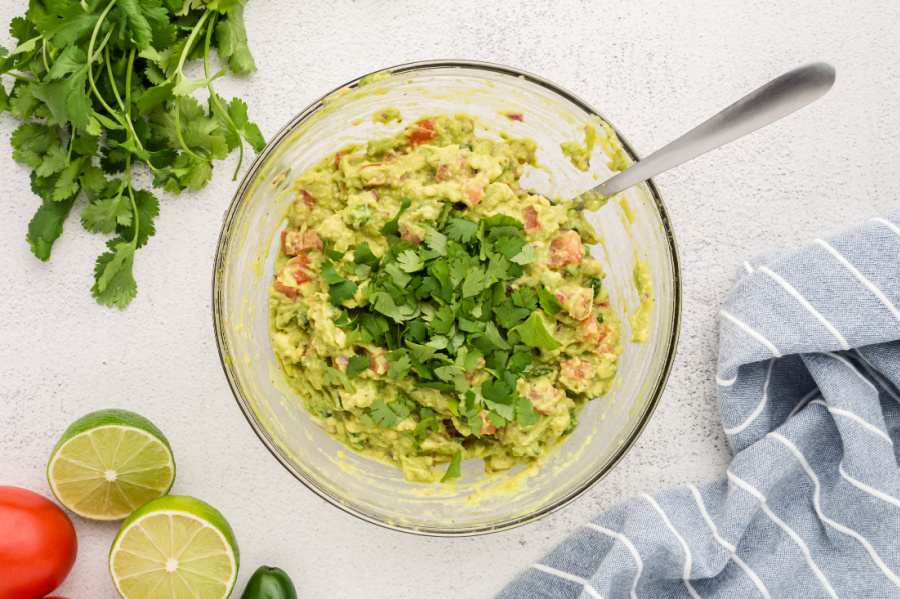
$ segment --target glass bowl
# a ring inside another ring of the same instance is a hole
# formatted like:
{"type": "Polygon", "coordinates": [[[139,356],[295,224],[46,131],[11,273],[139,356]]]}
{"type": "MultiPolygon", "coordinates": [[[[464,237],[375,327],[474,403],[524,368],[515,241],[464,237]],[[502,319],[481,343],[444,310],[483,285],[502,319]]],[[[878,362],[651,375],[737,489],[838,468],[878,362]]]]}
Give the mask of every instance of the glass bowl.
{"type": "MultiPolygon", "coordinates": [[[[612,470],[640,435],[657,405],[673,362],[681,314],[680,264],[670,221],[658,191],[652,181],[632,188],[589,217],[605,240],[591,251],[606,269],[605,285],[622,320],[624,349],[615,386],[609,394],[586,404],[576,430],[553,450],[540,468],[519,468],[487,475],[480,460],[463,461],[462,476],[454,485],[408,483],[397,468],[361,456],[331,438],[311,420],[298,396],[288,387],[269,343],[267,292],[286,206],[294,198],[285,192],[293,176],[344,145],[393,134],[412,121],[429,114],[464,112],[476,117],[493,135],[502,130],[513,136],[535,138],[542,167],[526,174],[524,185],[551,197],[572,197],[612,175],[598,147],[587,173],[575,169],[561,153],[561,141],[583,141],[585,123],[603,117],[583,101],[544,79],[507,67],[464,60],[413,63],[392,68],[390,78],[368,77],[347,84],[302,111],[272,139],[245,176],[225,216],[216,254],[213,285],[214,328],[223,368],[241,410],[265,446],[303,484],[330,503],[369,522],[397,530],[439,536],[482,534],[510,528],[539,518],[574,500],[612,470]],[[633,279],[636,260],[648,261],[655,297],[646,343],[631,343],[628,317],[639,305],[633,279]],[[404,121],[390,126],[373,122],[372,115],[388,106],[399,107],[404,121]],[[506,117],[510,112],[525,114],[522,123],[506,117]]],[[[620,135],[630,162],[640,159],[620,135]]]]}

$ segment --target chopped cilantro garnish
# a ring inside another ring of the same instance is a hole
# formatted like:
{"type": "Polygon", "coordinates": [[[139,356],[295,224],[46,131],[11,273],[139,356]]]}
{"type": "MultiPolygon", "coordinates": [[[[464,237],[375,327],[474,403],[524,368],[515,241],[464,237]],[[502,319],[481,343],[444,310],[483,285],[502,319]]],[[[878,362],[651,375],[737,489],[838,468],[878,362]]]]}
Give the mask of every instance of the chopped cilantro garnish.
{"type": "Polygon", "coordinates": [[[387,355],[387,357],[390,361],[390,366],[388,372],[388,376],[396,380],[400,380],[406,377],[411,367],[411,361],[406,350],[398,350],[387,355]]]}
{"type": "Polygon", "coordinates": [[[517,400],[515,407],[516,418],[521,426],[526,427],[534,424],[539,421],[540,417],[535,411],[532,403],[529,399],[520,396],[517,400]]]}
{"type": "MultiPolygon", "coordinates": [[[[466,430],[464,436],[480,437],[485,423],[500,429],[512,423],[526,428],[541,420],[530,400],[518,394],[518,380],[531,371],[538,357],[533,348],[551,351],[562,346],[551,334],[556,326],[555,315],[564,309],[555,296],[543,287],[520,286],[515,283],[524,273],[523,266],[537,259],[536,253],[524,236],[522,223],[506,215],[497,215],[475,222],[455,216],[425,228],[423,243],[414,244],[399,238],[399,218],[411,205],[405,198],[396,216],[381,229],[389,240],[383,256],[377,257],[367,241],[352,250],[353,261],[327,249],[320,273],[335,306],[353,298],[352,307],[344,306],[335,321],[354,340],[386,348],[387,371],[379,371],[394,381],[414,380],[414,385],[449,393],[447,408],[466,430]],[[358,277],[359,284],[345,277],[342,273],[358,277]],[[481,372],[477,382],[470,375],[481,372]]],[[[431,430],[438,433],[444,427],[436,411],[403,397],[387,403],[380,398],[371,404],[363,416],[375,426],[393,428],[413,413],[418,419],[414,432],[403,434],[419,449],[431,430]]],[[[347,386],[373,363],[367,356],[351,356],[345,372],[324,366],[326,384],[347,386]]],[[[456,453],[443,480],[459,476],[460,451],[456,453]]]]}
{"type": "Polygon", "coordinates": [[[541,307],[547,314],[553,316],[564,309],[562,305],[554,295],[542,287],[538,289],[538,294],[541,307]]]}
{"type": "Polygon", "coordinates": [[[369,415],[376,424],[388,428],[394,428],[413,411],[416,404],[407,398],[403,397],[387,403],[382,400],[375,400],[369,407],[369,415]]]}
{"type": "Polygon", "coordinates": [[[478,230],[478,224],[464,219],[453,218],[448,221],[445,231],[448,237],[453,240],[465,244],[472,240],[478,230]]]}
{"type": "Polygon", "coordinates": [[[334,305],[340,305],[342,301],[353,298],[358,288],[357,284],[342,277],[336,272],[334,264],[327,260],[323,265],[321,272],[323,280],[329,287],[329,294],[334,305]]]}
{"type": "Polygon", "coordinates": [[[336,385],[339,381],[348,393],[355,393],[355,389],[351,383],[347,374],[322,362],[320,365],[323,371],[323,380],[326,385],[336,385]]]}
{"type": "Polygon", "coordinates": [[[445,482],[453,478],[457,478],[461,476],[460,467],[462,457],[461,456],[461,450],[457,450],[451,460],[445,475],[442,477],[441,482],[445,482]]]}
{"type": "Polygon", "coordinates": [[[323,252],[326,256],[332,260],[339,261],[344,257],[344,253],[331,249],[326,242],[323,247],[323,252]]]}
{"type": "Polygon", "coordinates": [[[353,356],[349,358],[349,362],[347,370],[347,375],[350,379],[354,377],[368,369],[371,365],[370,358],[365,356],[353,356]]]}
{"type": "Polygon", "coordinates": [[[523,342],[530,346],[552,351],[559,348],[562,344],[554,338],[548,330],[544,320],[539,312],[534,312],[526,321],[516,327],[514,330],[518,332],[521,337],[523,342]]]}
{"type": "Polygon", "coordinates": [[[401,207],[396,216],[391,221],[387,222],[381,230],[381,233],[388,236],[397,234],[399,227],[399,220],[405,211],[410,207],[411,203],[410,199],[404,196],[401,201],[401,207]]]}

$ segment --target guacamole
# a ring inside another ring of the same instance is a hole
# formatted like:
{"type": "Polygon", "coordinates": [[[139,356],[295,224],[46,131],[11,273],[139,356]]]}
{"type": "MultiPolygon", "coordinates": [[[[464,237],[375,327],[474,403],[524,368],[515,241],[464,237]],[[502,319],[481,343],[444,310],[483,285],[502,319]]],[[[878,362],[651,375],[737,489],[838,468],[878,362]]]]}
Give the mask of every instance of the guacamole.
{"type": "MultiPolygon", "coordinates": [[[[614,382],[620,348],[620,326],[603,283],[604,272],[585,245],[599,243],[598,235],[580,212],[524,190],[519,181],[528,165],[536,166],[535,141],[504,136],[499,141],[476,135],[474,120],[464,115],[439,115],[418,120],[395,136],[344,147],[295,178],[270,293],[270,339],[287,379],[319,426],[355,451],[395,464],[409,481],[434,482],[458,477],[461,460],[482,458],[488,473],[538,461],[576,427],[584,403],[607,393],[614,382]]],[[[400,116],[386,110],[375,117],[386,122],[400,116]]]]}

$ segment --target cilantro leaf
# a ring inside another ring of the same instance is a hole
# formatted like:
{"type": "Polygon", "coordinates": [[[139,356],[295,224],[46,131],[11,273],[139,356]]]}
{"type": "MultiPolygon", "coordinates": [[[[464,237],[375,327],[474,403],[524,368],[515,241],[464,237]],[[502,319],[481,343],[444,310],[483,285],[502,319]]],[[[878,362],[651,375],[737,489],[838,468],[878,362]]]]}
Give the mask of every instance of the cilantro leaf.
{"type": "Polygon", "coordinates": [[[129,223],[119,223],[117,231],[122,237],[135,239],[136,246],[138,248],[143,247],[155,233],[154,219],[159,213],[159,204],[157,199],[151,192],[144,190],[133,190],[135,205],[137,207],[138,229],[136,238],[135,238],[134,219],[129,223]]]}
{"type": "Polygon", "coordinates": [[[131,40],[139,50],[143,50],[152,45],[156,50],[163,50],[173,43],[175,32],[175,27],[170,21],[166,10],[159,0],[118,0],[117,4],[118,8],[124,15],[131,40]]]}
{"type": "Polygon", "coordinates": [[[440,256],[446,256],[447,252],[447,246],[448,238],[431,227],[426,227],[426,231],[424,240],[426,245],[440,256]]]}
{"type": "Polygon", "coordinates": [[[494,228],[503,227],[510,227],[520,231],[525,227],[521,222],[514,218],[503,214],[496,214],[487,218],[482,221],[485,231],[493,233],[494,228]]]}
{"type": "Polygon", "coordinates": [[[488,341],[501,350],[508,349],[511,347],[507,341],[501,336],[496,326],[493,322],[488,322],[486,325],[485,336],[488,341]]]}
{"type": "Polygon", "coordinates": [[[531,311],[535,309],[538,303],[538,299],[533,289],[529,287],[519,287],[512,292],[511,299],[516,306],[522,307],[531,311]]]}
{"type": "Polygon", "coordinates": [[[541,308],[548,314],[552,316],[564,310],[564,308],[557,298],[543,287],[538,287],[538,295],[541,308]]]}
{"type": "MultiPolygon", "coordinates": [[[[499,237],[496,242],[497,249],[502,253],[505,258],[511,259],[518,254],[526,244],[526,239],[514,228],[510,230],[512,234],[499,237]]],[[[492,238],[499,229],[495,229],[492,233],[492,238]]]]}
{"type": "Polygon", "coordinates": [[[398,306],[388,292],[380,291],[372,294],[369,299],[372,307],[377,311],[392,319],[396,322],[402,322],[411,318],[415,310],[406,305],[398,306]]]}
{"type": "Polygon", "coordinates": [[[328,292],[334,306],[340,305],[342,301],[352,299],[358,288],[357,284],[341,276],[336,272],[334,264],[330,261],[326,261],[320,273],[324,282],[329,286],[328,292]]]}
{"type": "Polygon", "coordinates": [[[416,343],[406,340],[406,344],[416,359],[420,362],[424,363],[432,359],[437,351],[443,348],[438,348],[433,346],[429,346],[416,343]]]}
{"type": "Polygon", "coordinates": [[[230,69],[235,73],[246,74],[256,71],[256,65],[248,45],[248,40],[243,17],[243,5],[235,4],[232,12],[225,18],[221,19],[216,27],[216,36],[219,42],[219,54],[223,60],[227,60],[230,69]]]}
{"type": "Polygon", "coordinates": [[[461,450],[457,450],[451,460],[447,470],[441,481],[443,483],[451,479],[461,477],[460,466],[462,458],[461,454],[461,450]]]}
{"type": "Polygon", "coordinates": [[[507,419],[495,410],[491,410],[488,414],[488,417],[492,424],[497,428],[503,428],[509,420],[507,419]]]}
{"type": "Polygon", "coordinates": [[[520,252],[510,259],[510,261],[520,265],[525,265],[536,261],[538,257],[536,252],[531,245],[526,244],[521,248],[520,252]]]}
{"type": "Polygon", "coordinates": [[[349,363],[347,369],[347,375],[350,379],[354,377],[370,368],[371,364],[370,358],[366,356],[351,356],[349,359],[349,363]]]}
{"type": "Polygon", "coordinates": [[[369,407],[369,414],[375,423],[383,427],[394,429],[404,419],[410,414],[414,406],[413,402],[405,398],[401,397],[393,401],[387,403],[382,400],[375,400],[369,407]]]}
{"type": "Polygon", "coordinates": [[[80,170],[86,159],[84,158],[70,162],[59,175],[53,191],[52,198],[56,201],[60,201],[68,199],[76,195],[80,189],[79,176],[80,170]]]}
{"type": "Polygon", "coordinates": [[[35,172],[38,177],[47,177],[60,172],[66,167],[68,154],[65,148],[57,145],[50,148],[36,168],[35,172]]]}
{"type": "Polygon", "coordinates": [[[531,354],[528,352],[516,351],[510,358],[508,367],[509,371],[517,374],[525,372],[532,365],[533,361],[531,354]]]}
{"type": "Polygon", "coordinates": [[[509,405],[513,403],[514,398],[513,394],[515,390],[514,386],[503,380],[496,380],[492,379],[484,382],[481,387],[482,394],[485,399],[500,404],[509,405]]]}
{"type": "Polygon", "coordinates": [[[36,23],[38,31],[48,40],[52,41],[57,47],[64,47],[73,45],[89,35],[96,25],[100,15],[99,12],[89,10],[79,3],[71,3],[66,7],[43,18],[36,23]]]}
{"type": "Polygon", "coordinates": [[[137,292],[137,285],[133,277],[132,269],[133,265],[135,246],[120,238],[109,241],[108,246],[112,251],[104,253],[98,257],[95,267],[95,283],[91,290],[93,297],[101,304],[110,307],[115,306],[123,309],[135,296],[137,292]]]}
{"type": "Polygon", "coordinates": [[[477,232],[478,228],[477,224],[468,220],[462,219],[454,218],[449,220],[444,231],[449,238],[460,243],[468,243],[474,237],[477,232]]]}
{"type": "Polygon", "coordinates": [[[7,110],[10,108],[9,97],[7,92],[4,86],[0,83],[0,114],[7,110]]]}
{"type": "Polygon", "coordinates": [[[401,207],[395,217],[384,225],[380,231],[383,234],[388,236],[395,235],[399,229],[399,219],[406,211],[410,207],[411,203],[410,199],[404,196],[401,200],[401,207]]]}
{"type": "Polygon", "coordinates": [[[485,272],[481,267],[477,267],[468,271],[465,277],[462,287],[462,294],[463,298],[473,297],[483,291],[490,282],[485,280],[485,272]]]}
{"type": "Polygon", "coordinates": [[[525,308],[515,306],[512,301],[507,301],[493,309],[495,315],[499,324],[505,328],[511,329],[531,315],[532,310],[525,308]]]}
{"type": "Polygon", "coordinates": [[[118,225],[129,226],[133,217],[130,199],[124,194],[119,194],[111,198],[100,199],[84,208],[81,214],[81,220],[85,229],[92,232],[109,234],[113,232],[118,225]]]}
{"type": "Polygon", "coordinates": [[[349,320],[347,311],[341,311],[339,316],[334,320],[334,325],[340,327],[349,327],[354,326],[358,319],[349,320]]]}
{"type": "Polygon", "coordinates": [[[265,140],[258,126],[249,121],[247,104],[242,100],[238,98],[234,98],[228,107],[228,111],[229,115],[243,137],[249,143],[256,153],[261,152],[266,144],[265,140]]]}
{"type": "Polygon", "coordinates": [[[391,276],[394,283],[399,287],[404,288],[413,278],[404,272],[402,266],[395,263],[392,263],[385,266],[384,271],[391,276]]]}
{"type": "Polygon", "coordinates": [[[354,252],[354,261],[356,264],[367,265],[373,268],[379,261],[372,251],[367,241],[364,241],[358,245],[354,252]]]}
{"type": "Polygon", "coordinates": [[[46,196],[43,202],[28,225],[27,240],[31,247],[31,251],[38,258],[43,261],[49,260],[53,244],[63,232],[63,224],[74,204],[75,198],[57,202],[46,196]]]}
{"type": "Polygon", "coordinates": [[[516,402],[515,407],[516,419],[522,427],[527,427],[536,423],[540,420],[540,416],[535,412],[533,404],[529,399],[519,396],[516,402]]]}
{"type": "Polygon", "coordinates": [[[397,262],[402,270],[408,273],[416,272],[424,268],[424,263],[420,256],[415,252],[411,250],[407,250],[397,257],[397,262]]]}
{"type": "Polygon", "coordinates": [[[323,245],[323,252],[326,256],[332,260],[339,261],[343,259],[345,253],[339,252],[341,251],[332,250],[326,241],[323,245]]]}
{"type": "Polygon", "coordinates": [[[330,386],[336,385],[339,381],[347,393],[356,393],[355,389],[351,383],[347,374],[333,367],[328,366],[325,362],[321,362],[320,365],[323,371],[323,383],[330,386]]]}
{"type": "Polygon", "coordinates": [[[524,343],[530,346],[550,351],[557,349],[563,345],[555,339],[548,330],[545,322],[539,311],[536,311],[524,322],[513,329],[518,332],[524,343]]]}
{"type": "Polygon", "coordinates": [[[31,92],[33,97],[45,103],[56,121],[62,124],[70,122],[77,127],[84,129],[88,127],[93,112],[90,100],[86,92],[87,76],[87,57],[85,52],[79,48],[68,48],[60,57],[60,61],[55,63],[48,74],[49,81],[34,86],[31,92]]]}
{"type": "Polygon", "coordinates": [[[390,365],[387,375],[396,380],[401,380],[406,377],[412,365],[410,359],[405,350],[398,350],[403,353],[393,352],[387,356],[390,361],[390,365]]]}
{"type": "Polygon", "coordinates": [[[429,408],[422,408],[420,411],[420,420],[415,429],[414,434],[415,438],[423,440],[427,438],[427,434],[429,429],[435,432],[439,432],[438,420],[434,411],[429,408]]]}

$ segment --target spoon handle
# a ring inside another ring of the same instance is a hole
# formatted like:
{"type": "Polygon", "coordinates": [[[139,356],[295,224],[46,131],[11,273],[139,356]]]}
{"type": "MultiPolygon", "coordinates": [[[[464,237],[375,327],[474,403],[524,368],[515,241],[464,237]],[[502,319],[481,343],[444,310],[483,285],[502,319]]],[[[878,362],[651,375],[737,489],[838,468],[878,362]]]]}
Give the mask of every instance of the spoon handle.
{"type": "Polygon", "coordinates": [[[595,192],[605,197],[610,197],[639,183],[759,129],[796,111],[824,95],[832,86],[835,80],[835,69],[827,63],[817,62],[789,71],[757,89],[677,139],[588,192],[595,192]]]}

